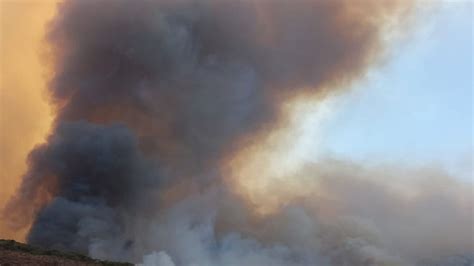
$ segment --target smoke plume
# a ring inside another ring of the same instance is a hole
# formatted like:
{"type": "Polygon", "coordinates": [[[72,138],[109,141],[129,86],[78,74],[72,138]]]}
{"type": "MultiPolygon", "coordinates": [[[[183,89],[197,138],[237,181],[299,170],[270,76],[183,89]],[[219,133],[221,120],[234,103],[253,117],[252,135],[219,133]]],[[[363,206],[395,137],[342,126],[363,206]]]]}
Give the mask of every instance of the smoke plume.
{"type": "Polygon", "coordinates": [[[436,174],[441,182],[426,188],[426,174],[412,173],[420,183],[409,182],[397,185],[397,169],[379,172],[348,163],[328,161],[302,168],[292,176],[271,184],[261,194],[245,188],[245,181],[259,176],[242,176],[227,166],[245,149],[257,144],[275,129],[285,124],[284,103],[302,97],[313,97],[317,100],[332,92],[346,88],[383,55],[384,32],[407,16],[411,5],[397,1],[255,1],[207,0],[77,1],[67,0],[60,4],[55,19],[49,24],[47,39],[50,45],[53,74],[48,89],[57,114],[47,142],[32,150],[28,159],[29,167],[18,192],[4,211],[7,223],[22,228],[31,224],[27,242],[44,247],[77,251],[96,257],[162,266],[183,265],[412,265],[421,263],[426,259],[473,252],[471,235],[472,206],[469,196],[470,191],[443,174],[436,174]],[[257,211],[272,197],[278,198],[266,212],[257,211]]]}

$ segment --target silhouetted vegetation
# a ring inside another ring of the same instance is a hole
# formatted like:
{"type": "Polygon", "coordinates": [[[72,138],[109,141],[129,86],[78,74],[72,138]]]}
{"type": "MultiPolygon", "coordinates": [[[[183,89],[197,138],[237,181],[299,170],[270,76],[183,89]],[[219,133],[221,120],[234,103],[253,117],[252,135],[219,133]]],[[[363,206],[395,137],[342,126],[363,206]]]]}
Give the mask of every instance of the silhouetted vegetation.
{"type": "Polygon", "coordinates": [[[106,261],[93,259],[85,255],[77,253],[71,252],[67,252],[55,250],[49,250],[36,247],[26,244],[17,242],[13,240],[6,240],[0,239],[0,250],[6,250],[27,253],[32,255],[36,255],[51,256],[77,261],[93,264],[108,266],[125,266],[134,265],[130,263],[106,261]]]}

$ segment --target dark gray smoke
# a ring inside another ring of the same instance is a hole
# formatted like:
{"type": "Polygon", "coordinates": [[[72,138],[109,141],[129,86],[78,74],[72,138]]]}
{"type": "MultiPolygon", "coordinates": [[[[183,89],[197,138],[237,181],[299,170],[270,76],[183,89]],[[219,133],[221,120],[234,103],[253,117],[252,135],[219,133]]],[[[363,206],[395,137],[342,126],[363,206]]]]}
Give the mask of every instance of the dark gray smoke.
{"type": "MultiPolygon", "coordinates": [[[[239,222],[252,213],[248,206],[223,183],[222,164],[237,151],[276,127],[281,120],[281,105],[290,99],[303,96],[320,96],[346,86],[354,79],[361,76],[381,53],[382,37],[387,22],[399,17],[408,8],[404,3],[371,1],[311,1],[265,0],[259,1],[203,0],[111,1],[107,0],[77,1],[68,0],[58,6],[58,13],[50,25],[47,38],[50,45],[53,70],[49,91],[57,112],[54,128],[46,143],[31,151],[28,171],[23,178],[22,186],[5,211],[9,223],[22,227],[33,221],[27,241],[40,246],[88,253],[96,257],[139,262],[144,254],[165,249],[174,259],[163,253],[157,257],[163,265],[243,265],[238,259],[241,255],[248,265],[312,265],[316,263],[340,265],[364,265],[374,257],[386,257],[388,261],[404,261],[396,255],[386,253],[366,239],[347,240],[345,235],[327,241],[319,235],[309,237],[274,234],[275,239],[257,235],[249,229],[254,225],[239,222]],[[216,222],[226,208],[242,210],[233,222],[216,222]]],[[[306,220],[305,206],[275,218],[279,223],[294,218],[312,228],[317,226],[306,220]]],[[[284,230],[294,230],[284,225],[273,225],[284,230]]]]}

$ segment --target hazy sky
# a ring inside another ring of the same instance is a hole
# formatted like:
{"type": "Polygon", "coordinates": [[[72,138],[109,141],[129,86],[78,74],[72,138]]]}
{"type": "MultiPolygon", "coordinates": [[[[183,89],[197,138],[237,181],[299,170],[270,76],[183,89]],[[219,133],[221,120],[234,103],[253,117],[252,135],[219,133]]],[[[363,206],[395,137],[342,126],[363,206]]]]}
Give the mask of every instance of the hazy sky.
{"type": "Polygon", "coordinates": [[[323,124],[322,137],[318,149],[337,157],[351,158],[357,160],[399,161],[416,164],[438,163],[453,171],[461,171],[464,178],[471,178],[473,145],[472,140],[472,126],[473,122],[472,111],[472,51],[473,47],[472,38],[472,2],[466,1],[455,2],[438,2],[439,6],[421,14],[420,28],[398,47],[393,51],[393,55],[386,64],[369,75],[368,80],[357,85],[351,93],[345,94],[333,100],[330,116],[323,124]]]}

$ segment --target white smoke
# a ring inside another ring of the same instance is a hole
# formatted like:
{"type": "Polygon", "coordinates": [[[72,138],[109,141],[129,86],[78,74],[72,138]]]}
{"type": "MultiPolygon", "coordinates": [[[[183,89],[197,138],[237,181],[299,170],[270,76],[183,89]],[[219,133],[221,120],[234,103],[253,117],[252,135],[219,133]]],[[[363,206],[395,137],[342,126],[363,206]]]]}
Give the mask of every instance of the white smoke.
{"type": "Polygon", "coordinates": [[[175,266],[175,265],[169,256],[164,252],[154,252],[152,253],[144,256],[143,260],[143,264],[138,264],[138,266],[175,266]]]}
{"type": "MultiPolygon", "coordinates": [[[[233,197],[223,188],[214,188],[190,195],[171,208],[154,221],[153,228],[147,236],[150,246],[169,255],[175,265],[192,266],[247,265],[251,266],[274,265],[423,265],[427,261],[437,261],[447,257],[473,254],[472,223],[472,185],[456,181],[436,168],[421,170],[398,169],[391,167],[369,168],[339,161],[325,161],[310,165],[300,170],[299,174],[288,178],[287,183],[298,182],[307,190],[287,191],[287,195],[276,191],[278,186],[285,186],[285,181],[268,186],[270,196],[272,189],[283,199],[281,205],[270,214],[261,215],[253,213],[246,202],[237,196],[233,197]]],[[[263,197],[257,204],[266,204],[263,197]]]]}

